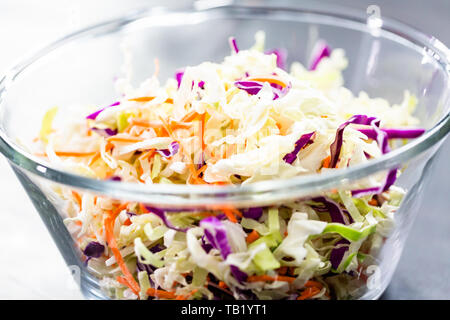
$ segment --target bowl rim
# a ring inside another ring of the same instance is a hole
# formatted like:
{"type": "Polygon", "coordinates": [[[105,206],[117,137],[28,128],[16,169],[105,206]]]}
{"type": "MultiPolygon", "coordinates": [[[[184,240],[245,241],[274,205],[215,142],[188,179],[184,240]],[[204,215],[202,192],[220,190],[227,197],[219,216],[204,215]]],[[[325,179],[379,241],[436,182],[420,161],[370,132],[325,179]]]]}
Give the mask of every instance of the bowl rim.
{"type": "MultiPolygon", "coordinates": [[[[450,111],[420,137],[399,148],[366,163],[321,174],[314,174],[283,179],[275,179],[237,186],[183,185],[174,185],[158,184],[150,185],[94,179],[53,168],[50,164],[20,148],[7,134],[0,126],[0,152],[4,154],[11,164],[43,178],[77,189],[85,190],[113,197],[173,207],[210,206],[221,204],[260,204],[294,198],[341,185],[349,181],[363,178],[371,174],[398,166],[444,140],[450,129],[450,111]]],[[[0,113],[3,112],[4,97],[15,78],[41,58],[64,45],[82,38],[119,30],[123,27],[147,17],[163,16],[173,14],[201,14],[213,12],[223,14],[227,11],[236,12],[249,11],[265,14],[272,12],[279,12],[328,17],[344,22],[359,24],[363,33],[368,17],[359,10],[348,10],[344,7],[312,9],[299,7],[282,7],[243,5],[226,5],[203,8],[196,7],[178,10],[157,8],[138,11],[73,32],[53,42],[12,67],[0,79],[0,113]]],[[[409,45],[419,46],[439,65],[450,79],[450,50],[440,41],[396,20],[383,17],[381,30],[407,41],[409,45]]],[[[205,20],[218,19],[213,15],[205,20]]],[[[444,107],[450,102],[447,98],[444,107]]]]}

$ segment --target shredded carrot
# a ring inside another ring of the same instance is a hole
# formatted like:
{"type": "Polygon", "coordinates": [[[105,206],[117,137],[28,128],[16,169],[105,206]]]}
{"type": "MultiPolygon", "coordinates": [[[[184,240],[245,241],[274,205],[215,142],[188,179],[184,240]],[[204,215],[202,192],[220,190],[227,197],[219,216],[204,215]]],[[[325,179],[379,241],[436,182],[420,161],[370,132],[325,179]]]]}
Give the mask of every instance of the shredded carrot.
{"type": "Polygon", "coordinates": [[[255,241],[260,237],[259,233],[255,230],[254,230],[246,237],[246,241],[248,245],[249,244],[255,241]]]}
{"type": "Polygon", "coordinates": [[[118,282],[125,286],[130,287],[130,285],[128,281],[124,277],[118,276],[117,275],[116,279],[118,282]]]}
{"type": "Polygon", "coordinates": [[[284,82],[276,78],[269,78],[264,77],[262,78],[251,78],[247,80],[257,81],[273,83],[273,84],[277,84],[283,87],[283,88],[287,86],[284,82]]]}
{"type": "Polygon", "coordinates": [[[114,145],[112,143],[108,142],[105,147],[105,152],[108,152],[114,148],[114,145]]]}
{"type": "Polygon", "coordinates": [[[112,214],[115,216],[117,216],[121,212],[126,209],[129,203],[127,202],[126,202],[122,204],[113,210],[112,214]]]}
{"type": "Polygon", "coordinates": [[[247,282],[261,282],[280,281],[284,281],[289,283],[293,283],[294,282],[296,278],[295,277],[283,276],[276,276],[274,277],[266,275],[262,275],[258,276],[250,276],[247,278],[247,282]]]}
{"type": "MultiPolygon", "coordinates": [[[[206,184],[206,183],[202,178],[198,177],[198,170],[195,169],[195,166],[191,159],[191,163],[188,164],[188,168],[191,174],[190,178],[190,182],[193,184],[206,184]]],[[[190,158],[187,154],[186,157],[190,158]]]]}
{"type": "Polygon", "coordinates": [[[330,168],[330,166],[331,156],[328,156],[322,160],[323,164],[322,167],[325,168],[330,168]]]}
{"type": "Polygon", "coordinates": [[[175,293],[162,290],[158,290],[153,288],[149,288],[146,293],[149,296],[161,298],[168,299],[175,299],[176,297],[175,293]]]}
{"type": "Polygon", "coordinates": [[[79,195],[76,191],[72,191],[72,194],[76,201],[80,209],[81,212],[82,209],[82,199],[80,195],[80,193],[79,195]]]}
{"type": "Polygon", "coordinates": [[[151,101],[156,98],[154,97],[139,97],[135,98],[129,99],[129,101],[142,102],[147,102],[151,101]]]}
{"type": "Polygon", "coordinates": [[[205,144],[204,139],[205,128],[206,112],[201,116],[201,125],[200,136],[202,152],[204,152],[205,148],[205,144]]]}
{"type": "Polygon", "coordinates": [[[234,223],[237,223],[238,222],[235,216],[232,212],[232,211],[227,208],[223,208],[222,210],[228,219],[229,220],[234,223]]]}
{"type": "Polygon", "coordinates": [[[215,182],[211,183],[211,184],[216,185],[228,185],[229,183],[222,181],[219,181],[215,182]]]}
{"type": "Polygon", "coordinates": [[[142,161],[143,160],[153,157],[153,156],[156,152],[155,149],[152,149],[147,152],[143,154],[139,157],[142,161]]]}
{"type": "Polygon", "coordinates": [[[232,207],[229,209],[237,216],[241,218],[243,218],[243,217],[242,213],[237,209],[232,207]]]}
{"type": "Polygon", "coordinates": [[[219,281],[218,285],[219,287],[224,289],[228,288],[228,287],[224,281],[219,281]]]}
{"type": "Polygon", "coordinates": [[[88,166],[90,166],[94,164],[97,160],[101,158],[101,153],[99,152],[97,152],[91,159],[88,164],[88,166]]]}
{"type": "Polygon", "coordinates": [[[134,119],[134,118],[131,120],[131,124],[138,126],[145,127],[160,128],[164,127],[163,126],[162,122],[158,121],[148,121],[140,119],[134,119]]]}
{"type": "Polygon", "coordinates": [[[320,282],[311,280],[310,280],[306,282],[304,286],[307,287],[316,287],[320,289],[324,287],[323,286],[320,282]]]}
{"type": "Polygon", "coordinates": [[[123,225],[128,226],[132,224],[131,220],[130,219],[129,217],[126,221],[125,219],[125,223],[124,221],[123,225]]]}
{"type": "Polygon", "coordinates": [[[125,132],[131,132],[131,129],[135,127],[136,126],[146,128],[153,128],[158,136],[168,136],[168,133],[163,124],[161,121],[148,121],[140,119],[131,119],[129,126],[125,129],[125,132]]]}
{"type": "Polygon", "coordinates": [[[149,213],[149,211],[145,206],[144,204],[140,203],[139,204],[139,208],[142,213],[149,213]]]}
{"type": "Polygon", "coordinates": [[[186,114],[181,120],[181,122],[190,122],[198,115],[196,111],[194,110],[192,110],[186,114]]]}
{"type": "Polygon", "coordinates": [[[95,155],[96,153],[95,151],[91,152],[73,152],[59,151],[55,151],[55,153],[57,156],[64,157],[86,157],[95,155]]]}
{"type": "Polygon", "coordinates": [[[199,290],[195,289],[193,290],[186,296],[182,295],[176,296],[175,300],[186,300],[193,295],[199,290]]]}
{"type": "Polygon", "coordinates": [[[312,297],[320,292],[320,289],[319,289],[315,287],[308,287],[307,289],[303,291],[301,295],[296,299],[299,300],[304,300],[308,299],[312,297]]]}
{"type": "Polygon", "coordinates": [[[198,177],[201,173],[202,173],[207,169],[207,165],[206,164],[204,165],[198,170],[197,171],[196,173],[198,177]]]}
{"type": "Polygon", "coordinates": [[[129,270],[124,261],[119,249],[118,249],[115,237],[113,232],[114,228],[114,224],[116,216],[113,212],[105,218],[104,225],[106,235],[106,239],[108,244],[112,251],[117,263],[122,271],[126,285],[133,291],[133,293],[139,296],[140,287],[129,270]]]}
{"type": "Polygon", "coordinates": [[[107,139],[108,142],[117,141],[115,142],[120,142],[133,143],[143,141],[143,140],[144,139],[130,136],[121,136],[115,135],[117,136],[112,136],[108,138],[107,139]]]}
{"type": "Polygon", "coordinates": [[[368,201],[368,205],[369,204],[373,206],[378,206],[378,201],[376,199],[372,198],[372,199],[368,201]]]}
{"type": "MultiPolygon", "coordinates": [[[[84,225],[83,224],[81,221],[77,220],[75,222],[76,225],[80,226],[84,225]]],[[[79,239],[77,240],[81,242],[81,239],[79,239]]]]}

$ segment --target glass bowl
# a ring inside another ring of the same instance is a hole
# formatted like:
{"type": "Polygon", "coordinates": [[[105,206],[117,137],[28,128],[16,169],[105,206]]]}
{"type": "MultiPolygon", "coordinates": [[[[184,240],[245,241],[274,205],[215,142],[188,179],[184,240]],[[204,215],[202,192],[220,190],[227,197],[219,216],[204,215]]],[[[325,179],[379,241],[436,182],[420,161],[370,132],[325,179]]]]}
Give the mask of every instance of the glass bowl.
{"type": "Polygon", "coordinates": [[[435,155],[450,129],[449,108],[450,81],[449,50],[436,39],[397,22],[372,16],[368,17],[362,12],[349,13],[345,10],[284,8],[224,5],[176,10],[159,8],[141,11],[73,33],[46,47],[11,69],[0,81],[0,150],[8,160],[47,227],[68,265],[76,271],[81,289],[86,298],[104,299],[115,293],[102,291],[99,280],[85,262],[85,258],[62,220],[68,215],[67,205],[54,190],[75,190],[81,194],[89,194],[123,201],[144,203],[167,210],[183,208],[206,208],[214,210],[215,206],[229,205],[238,208],[278,205],[314,196],[322,192],[341,188],[393,168],[401,168],[402,173],[395,184],[408,191],[395,214],[395,225],[391,233],[383,238],[370,264],[355,260],[360,266],[357,279],[362,285],[350,295],[343,294],[340,298],[363,299],[377,299],[386,288],[394,272],[411,225],[416,215],[435,155]],[[422,136],[369,163],[317,175],[302,176],[286,180],[281,179],[255,183],[240,187],[168,185],[164,184],[144,185],[92,179],[58,170],[29,152],[23,145],[34,138],[39,130],[44,112],[53,105],[57,105],[64,110],[74,103],[107,105],[115,95],[113,79],[120,74],[123,61],[121,46],[124,40],[133,54],[133,81],[137,84],[153,73],[153,58],[158,56],[160,63],[160,79],[168,78],[180,67],[197,64],[203,61],[219,61],[229,53],[228,36],[235,35],[242,48],[250,47],[257,30],[266,31],[267,47],[284,47],[289,53],[288,62],[299,61],[306,64],[313,45],[319,38],[324,39],[334,48],[344,48],[350,64],[344,73],[345,85],[355,93],[363,90],[371,96],[384,98],[393,103],[401,101],[404,89],[408,90],[418,98],[418,105],[415,115],[427,130],[422,136]]]}

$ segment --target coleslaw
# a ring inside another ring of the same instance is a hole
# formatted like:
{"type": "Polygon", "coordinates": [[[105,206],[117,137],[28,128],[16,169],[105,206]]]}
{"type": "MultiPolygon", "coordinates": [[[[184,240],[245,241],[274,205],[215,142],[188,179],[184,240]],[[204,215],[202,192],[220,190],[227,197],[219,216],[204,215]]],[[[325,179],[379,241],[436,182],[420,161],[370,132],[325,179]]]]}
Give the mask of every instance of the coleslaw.
{"type": "MultiPolygon", "coordinates": [[[[401,104],[391,105],[382,98],[372,98],[363,92],[356,96],[344,86],[342,72],[349,64],[342,49],[331,49],[323,40],[316,43],[308,67],[294,61],[287,72],[287,52],[283,49],[265,50],[265,34],[258,31],[254,47],[241,51],[235,39],[230,37],[231,54],[220,63],[206,62],[179,70],[164,85],[159,82],[157,60],[154,75],[135,88],[130,83],[130,74],[116,81],[119,99],[106,106],[81,106],[70,116],[53,107],[44,115],[41,129],[33,150],[55,167],[93,178],[145,184],[232,185],[238,186],[265,180],[323,173],[367,162],[389,152],[396,140],[414,139],[424,133],[413,114],[417,99],[406,90],[401,104]]],[[[398,168],[368,177],[345,187],[289,202],[265,207],[237,208],[230,206],[193,209],[163,209],[144,203],[129,202],[64,188],[54,189],[65,204],[65,223],[79,247],[89,271],[98,277],[106,295],[118,299],[297,299],[348,299],[360,297],[368,287],[367,267],[377,264],[377,256],[394,223],[394,216],[406,191],[394,184],[402,168],[398,168]]]]}

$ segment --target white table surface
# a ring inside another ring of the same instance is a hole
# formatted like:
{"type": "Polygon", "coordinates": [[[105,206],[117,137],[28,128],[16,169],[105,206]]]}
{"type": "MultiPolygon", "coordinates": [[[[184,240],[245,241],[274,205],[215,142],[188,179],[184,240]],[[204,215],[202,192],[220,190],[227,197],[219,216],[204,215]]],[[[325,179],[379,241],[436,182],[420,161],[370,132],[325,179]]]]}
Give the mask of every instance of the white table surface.
{"type": "MultiPolygon", "coordinates": [[[[83,299],[82,295],[76,287],[62,258],[40,218],[4,158],[0,156],[0,242],[3,246],[0,255],[0,299],[83,299]]],[[[432,172],[433,180],[421,209],[423,213],[416,222],[397,271],[385,297],[391,299],[413,298],[434,299],[450,298],[450,258],[450,240],[448,234],[450,223],[448,194],[450,175],[448,168],[448,157],[450,153],[450,144],[448,140],[440,155],[435,167],[440,169],[432,172]],[[420,266],[428,268],[434,274],[411,273],[420,266]],[[429,243],[437,249],[431,251],[423,239],[431,239],[429,243]]],[[[110,0],[82,1],[54,0],[30,1],[20,0],[1,0],[0,5],[0,72],[24,54],[68,32],[102,19],[119,15],[125,11],[147,5],[157,1],[134,0],[122,1],[110,0]]],[[[358,7],[363,8],[365,4],[379,3],[395,10],[395,6],[385,1],[363,1],[358,3],[358,7]]],[[[433,25],[432,16],[427,19],[432,30],[433,25]]],[[[441,4],[445,1],[427,1],[430,6],[433,2],[441,4]]],[[[351,4],[356,1],[348,0],[343,3],[351,4]]],[[[410,1],[416,4],[420,1],[410,1]]]]}

